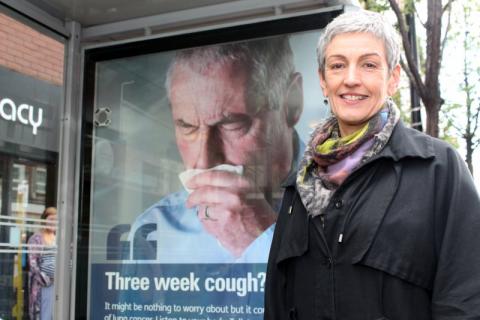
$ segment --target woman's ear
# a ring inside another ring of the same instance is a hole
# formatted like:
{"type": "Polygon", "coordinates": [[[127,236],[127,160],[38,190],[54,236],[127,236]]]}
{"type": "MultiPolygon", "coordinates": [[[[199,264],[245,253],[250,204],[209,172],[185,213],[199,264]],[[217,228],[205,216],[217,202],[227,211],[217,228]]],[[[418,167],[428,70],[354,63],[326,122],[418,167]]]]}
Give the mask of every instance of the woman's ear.
{"type": "Polygon", "coordinates": [[[320,81],[320,87],[321,85],[323,95],[327,98],[328,96],[328,92],[326,83],[324,77],[324,75],[320,69],[318,69],[318,73],[320,81]]]}
{"type": "Polygon", "coordinates": [[[390,74],[390,77],[388,81],[387,93],[389,96],[393,96],[396,92],[397,91],[400,80],[401,66],[398,64],[397,64],[390,74]]]}
{"type": "Polygon", "coordinates": [[[292,74],[290,83],[285,97],[284,106],[283,110],[284,110],[285,117],[288,127],[294,127],[297,123],[303,111],[303,80],[301,74],[297,72],[292,74]]]}

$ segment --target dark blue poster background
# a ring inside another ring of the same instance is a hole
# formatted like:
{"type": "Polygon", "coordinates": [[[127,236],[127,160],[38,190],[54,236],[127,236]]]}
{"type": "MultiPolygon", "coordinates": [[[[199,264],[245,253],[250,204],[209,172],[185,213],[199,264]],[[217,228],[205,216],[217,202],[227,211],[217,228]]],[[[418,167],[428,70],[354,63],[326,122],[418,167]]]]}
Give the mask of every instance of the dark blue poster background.
{"type": "Polygon", "coordinates": [[[150,264],[93,264],[91,272],[91,300],[90,308],[91,320],[225,320],[259,320],[263,318],[263,311],[265,276],[266,264],[150,264]]]}

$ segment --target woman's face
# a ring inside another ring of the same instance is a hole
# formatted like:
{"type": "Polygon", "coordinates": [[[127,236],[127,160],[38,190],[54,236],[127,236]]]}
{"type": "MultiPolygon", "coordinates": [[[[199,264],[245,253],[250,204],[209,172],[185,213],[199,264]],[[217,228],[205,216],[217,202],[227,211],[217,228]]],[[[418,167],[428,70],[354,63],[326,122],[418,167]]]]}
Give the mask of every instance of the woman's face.
{"type": "Polygon", "coordinates": [[[396,91],[400,75],[400,65],[396,66],[391,73],[388,69],[385,47],[383,41],[369,33],[346,33],[335,36],[326,48],[325,57],[325,73],[320,75],[320,80],[323,93],[329,100],[331,110],[338,120],[341,135],[346,136],[358,130],[374,115],[379,111],[385,102],[387,97],[393,95],[396,91]]]}
{"type": "Polygon", "coordinates": [[[57,215],[55,214],[51,214],[45,219],[49,222],[45,228],[45,229],[50,231],[52,232],[56,232],[56,227],[54,223],[55,222],[57,221],[57,215]]]}

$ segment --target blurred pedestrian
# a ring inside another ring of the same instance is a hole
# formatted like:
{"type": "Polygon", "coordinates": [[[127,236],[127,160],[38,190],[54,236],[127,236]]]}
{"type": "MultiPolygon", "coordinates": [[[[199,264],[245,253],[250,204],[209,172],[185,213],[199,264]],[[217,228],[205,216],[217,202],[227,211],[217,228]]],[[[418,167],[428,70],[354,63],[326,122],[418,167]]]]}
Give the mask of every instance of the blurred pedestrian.
{"type": "Polygon", "coordinates": [[[48,221],[38,232],[31,236],[28,242],[29,246],[29,250],[34,252],[29,254],[28,260],[29,264],[29,312],[30,320],[53,320],[54,290],[55,256],[56,240],[56,227],[55,223],[57,218],[57,211],[55,207],[47,207],[41,215],[41,219],[48,221]]]}

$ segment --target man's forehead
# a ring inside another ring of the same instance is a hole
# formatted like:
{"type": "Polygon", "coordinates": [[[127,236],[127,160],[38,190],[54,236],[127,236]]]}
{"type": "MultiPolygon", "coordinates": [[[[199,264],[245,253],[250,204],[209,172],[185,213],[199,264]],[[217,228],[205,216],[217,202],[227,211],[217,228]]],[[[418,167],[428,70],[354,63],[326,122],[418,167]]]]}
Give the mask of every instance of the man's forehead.
{"type": "Polygon", "coordinates": [[[175,114],[189,112],[189,110],[183,110],[188,107],[193,108],[190,112],[197,112],[201,111],[207,114],[236,114],[240,113],[254,115],[264,108],[268,108],[267,104],[268,100],[265,94],[258,94],[251,85],[250,73],[244,67],[233,64],[225,64],[220,63],[212,65],[209,72],[200,72],[187,65],[180,64],[173,70],[170,91],[171,106],[175,114]]]}
{"type": "Polygon", "coordinates": [[[218,99],[219,96],[232,94],[230,91],[234,91],[238,94],[242,94],[242,92],[246,86],[247,82],[245,73],[241,72],[234,72],[231,70],[223,68],[201,73],[195,71],[187,68],[181,68],[173,74],[170,91],[170,95],[177,99],[188,98],[193,95],[196,100],[203,97],[209,97],[218,99]]]}
{"type": "Polygon", "coordinates": [[[214,76],[209,76],[180,72],[178,76],[173,78],[170,95],[172,111],[175,114],[184,114],[191,113],[206,116],[218,116],[223,113],[228,112],[242,112],[245,107],[245,84],[241,79],[222,74],[218,74],[214,76]]]}
{"type": "Polygon", "coordinates": [[[207,77],[219,73],[235,73],[241,70],[247,72],[250,68],[251,64],[241,60],[225,60],[227,59],[197,61],[193,59],[187,60],[182,60],[174,62],[172,70],[172,74],[185,73],[190,73],[199,75],[207,77]]]}

